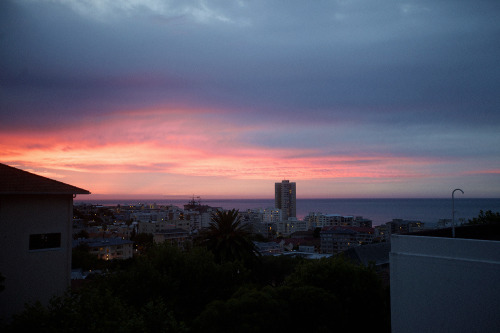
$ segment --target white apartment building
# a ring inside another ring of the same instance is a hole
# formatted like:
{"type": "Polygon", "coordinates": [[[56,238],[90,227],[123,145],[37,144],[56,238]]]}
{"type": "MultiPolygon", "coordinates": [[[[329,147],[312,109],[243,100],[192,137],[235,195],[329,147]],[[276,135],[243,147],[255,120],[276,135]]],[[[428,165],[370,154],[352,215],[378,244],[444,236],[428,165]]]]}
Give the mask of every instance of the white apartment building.
{"type": "Polygon", "coordinates": [[[137,232],[140,233],[149,233],[154,234],[154,233],[162,231],[162,230],[175,228],[175,221],[159,221],[154,222],[138,222],[137,225],[137,232]]]}
{"type": "Polygon", "coordinates": [[[270,223],[282,221],[282,214],[281,209],[277,208],[273,208],[271,207],[263,210],[263,216],[262,218],[264,223],[270,223]]]}
{"type": "Polygon", "coordinates": [[[192,231],[192,221],[188,220],[170,220],[166,221],[146,222],[141,222],[137,223],[137,233],[149,233],[153,234],[169,229],[178,228],[183,229],[187,231],[192,231]]]}
{"type": "Polygon", "coordinates": [[[297,220],[296,218],[290,218],[286,221],[283,221],[275,222],[276,232],[279,235],[286,237],[290,236],[293,233],[299,231],[307,231],[307,223],[304,221],[297,220]]]}
{"type": "Polygon", "coordinates": [[[311,229],[333,226],[343,226],[366,227],[372,227],[372,221],[361,216],[357,216],[333,214],[313,213],[313,212],[304,218],[307,223],[308,228],[311,229]]]}
{"type": "Polygon", "coordinates": [[[264,209],[247,209],[249,210],[239,212],[239,215],[243,223],[253,224],[264,223],[263,210],[264,209]]]}
{"type": "Polygon", "coordinates": [[[326,226],[328,227],[323,227],[320,233],[321,243],[321,253],[329,253],[336,254],[355,246],[372,243],[374,236],[374,228],[364,228],[348,226],[326,226]]]}
{"type": "Polygon", "coordinates": [[[164,243],[166,242],[181,249],[184,249],[185,243],[190,241],[191,237],[190,238],[189,232],[183,229],[176,228],[174,229],[169,229],[153,234],[155,244],[156,243],[164,243]]]}
{"type": "Polygon", "coordinates": [[[167,216],[166,212],[160,211],[137,211],[139,212],[134,212],[130,214],[130,218],[135,221],[140,222],[145,222],[158,221],[167,220],[167,216]]]}
{"type": "MultiPolygon", "coordinates": [[[[194,229],[199,229],[208,227],[210,222],[211,222],[211,211],[203,212],[198,211],[194,210],[187,210],[181,215],[184,220],[190,221],[190,226],[194,229]]],[[[174,220],[180,220],[180,218],[178,218],[174,220]]]]}

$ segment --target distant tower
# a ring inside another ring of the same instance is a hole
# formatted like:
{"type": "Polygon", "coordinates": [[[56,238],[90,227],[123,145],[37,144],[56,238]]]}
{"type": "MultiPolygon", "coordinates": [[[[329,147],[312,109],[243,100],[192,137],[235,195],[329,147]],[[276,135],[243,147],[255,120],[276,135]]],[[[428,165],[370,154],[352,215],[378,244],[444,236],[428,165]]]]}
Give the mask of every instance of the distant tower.
{"type": "Polygon", "coordinates": [[[289,182],[289,180],[284,180],[280,183],[275,183],[275,208],[281,209],[282,213],[282,219],[286,221],[290,217],[296,217],[296,182],[289,182]]]}

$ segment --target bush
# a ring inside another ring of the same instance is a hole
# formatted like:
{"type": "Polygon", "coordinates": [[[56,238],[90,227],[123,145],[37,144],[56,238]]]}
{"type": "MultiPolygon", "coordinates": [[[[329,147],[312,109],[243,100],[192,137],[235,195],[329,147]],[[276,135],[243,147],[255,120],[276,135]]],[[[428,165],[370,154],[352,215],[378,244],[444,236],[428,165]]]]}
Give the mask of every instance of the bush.
{"type": "Polygon", "coordinates": [[[321,332],[364,329],[390,331],[390,313],[388,295],[373,269],[352,264],[340,258],[315,260],[295,259],[284,257],[264,257],[250,269],[238,261],[217,263],[211,252],[195,247],[186,253],[167,245],[154,245],[145,254],[131,260],[128,265],[118,266],[112,272],[97,277],[80,289],[71,291],[61,297],[55,297],[46,308],[38,303],[27,306],[25,311],[13,317],[11,324],[3,330],[9,332],[29,331],[44,332],[195,332],[241,332],[272,331],[276,330],[293,332],[307,328],[307,332],[321,332]]]}

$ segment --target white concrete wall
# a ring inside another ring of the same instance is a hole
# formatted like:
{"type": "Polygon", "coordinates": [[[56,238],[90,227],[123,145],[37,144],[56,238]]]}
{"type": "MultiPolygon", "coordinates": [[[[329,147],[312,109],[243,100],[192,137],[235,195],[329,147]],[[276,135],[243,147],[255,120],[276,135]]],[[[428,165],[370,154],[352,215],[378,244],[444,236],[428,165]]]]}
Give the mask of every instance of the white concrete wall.
{"type": "Polygon", "coordinates": [[[0,293],[0,316],[5,318],[14,313],[24,309],[24,303],[32,303],[38,300],[45,304],[54,295],[63,293],[70,285],[72,238],[72,195],[5,195],[0,197],[0,271],[5,277],[5,290],[0,293]],[[46,233],[61,233],[61,247],[56,249],[37,250],[29,251],[29,234],[44,234],[46,233]]]}
{"type": "Polygon", "coordinates": [[[391,239],[390,267],[391,309],[392,332],[500,332],[500,241],[489,241],[432,237],[393,235],[391,239]]]}

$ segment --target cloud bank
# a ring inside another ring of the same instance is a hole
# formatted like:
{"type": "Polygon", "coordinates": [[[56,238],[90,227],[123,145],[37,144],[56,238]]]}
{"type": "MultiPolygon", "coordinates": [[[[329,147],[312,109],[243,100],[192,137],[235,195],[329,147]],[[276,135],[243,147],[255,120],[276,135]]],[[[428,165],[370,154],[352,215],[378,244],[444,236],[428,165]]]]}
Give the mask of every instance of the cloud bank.
{"type": "Polygon", "coordinates": [[[487,0],[473,3],[462,1],[318,1],[313,3],[254,1],[109,1],[19,0],[0,3],[0,162],[51,174],[97,193],[190,194],[249,197],[272,197],[273,182],[285,178],[297,181],[302,197],[446,197],[455,186],[466,187],[471,196],[498,197],[500,181],[500,93],[500,42],[499,4],[487,0]]]}

